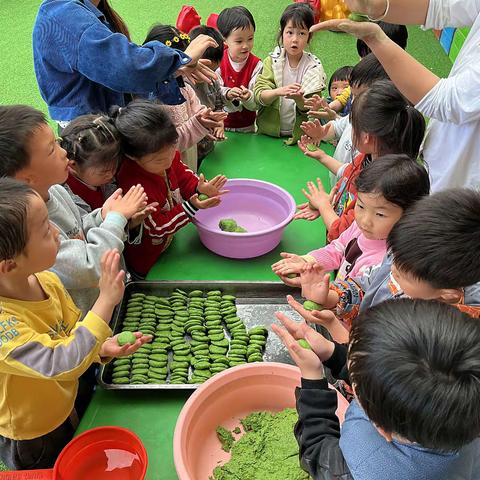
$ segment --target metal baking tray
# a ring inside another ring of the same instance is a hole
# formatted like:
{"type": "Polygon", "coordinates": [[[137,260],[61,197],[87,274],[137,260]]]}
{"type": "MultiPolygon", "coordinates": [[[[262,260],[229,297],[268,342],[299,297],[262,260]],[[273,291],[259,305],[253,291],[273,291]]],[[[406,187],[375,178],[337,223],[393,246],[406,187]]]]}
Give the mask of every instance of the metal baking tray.
{"type": "MultiPolygon", "coordinates": [[[[121,324],[128,300],[133,293],[140,292],[150,295],[169,296],[176,287],[186,291],[197,290],[220,290],[225,294],[230,294],[236,297],[237,314],[243,321],[248,329],[259,324],[268,327],[276,321],[275,312],[280,311],[285,313],[294,320],[301,320],[300,316],[287,304],[286,295],[290,294],[299,299],[299,289],[294,290],[282,283],[276,282],[246,282],[212,281],[134,281],[127,283],[123,300],[117,309],[111,326],[114,333],[121,331],[121,324]]],[[[112,363],[101,366],[98,375],[98,382],[104,389],[119,390],[141,390],[145,389],[174,390],[190,390],[198,388],[199,384],[165,384],[119,385],[111,383],[111,377],[112,363]]],[[[276,335],[270,330],[264,354],[264,361],[278,362],[294,364],[287,350],[276,335]]]]}

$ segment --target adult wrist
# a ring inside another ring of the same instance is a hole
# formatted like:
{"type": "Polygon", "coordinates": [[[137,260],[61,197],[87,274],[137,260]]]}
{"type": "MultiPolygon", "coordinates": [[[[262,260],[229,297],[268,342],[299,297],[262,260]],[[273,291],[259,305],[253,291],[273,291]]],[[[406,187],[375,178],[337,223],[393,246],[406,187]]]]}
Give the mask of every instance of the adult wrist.
{"type": "Polygon", "coordinates": [[[374,22],[378,22],[383,20],[388,14],[390,7],[390,0],[383,0],[383,4],[384,5],[380,6],[381,2],[377,2],[379,3],[378,8],[375,8],[375,11],[369,12],[368,12],[367,16],[370,21],[374,22]]]}

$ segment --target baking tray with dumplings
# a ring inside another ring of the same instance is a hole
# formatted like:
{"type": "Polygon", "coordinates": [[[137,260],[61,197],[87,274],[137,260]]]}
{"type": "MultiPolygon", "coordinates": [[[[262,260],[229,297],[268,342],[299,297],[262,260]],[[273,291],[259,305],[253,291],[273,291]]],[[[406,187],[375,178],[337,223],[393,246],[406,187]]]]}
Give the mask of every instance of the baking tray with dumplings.
{"type": "Polygon", "coordinates": [[[299,294],[280,282],[176,281],[140,281],[127,283],[123,300],[115,312],[112,324],[114,335],[123,331],[140,332],[153,335],[152,342],[144,345],[130,357],[116,359],[99,369],[98,384],[107,389],[194,389],[212,376],[236,365],[262,361],[293,363],[286,349],[269,327],[276,320],[275,312],[280,311],[299,321],[300,316],[287,305],[286,294],[299,294]]]}

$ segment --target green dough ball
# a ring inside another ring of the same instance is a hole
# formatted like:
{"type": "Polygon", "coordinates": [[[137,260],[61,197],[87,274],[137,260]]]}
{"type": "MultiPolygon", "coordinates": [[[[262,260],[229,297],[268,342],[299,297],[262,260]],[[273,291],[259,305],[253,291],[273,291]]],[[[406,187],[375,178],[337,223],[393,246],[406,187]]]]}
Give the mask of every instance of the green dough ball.
{"type": "Polygon", "coordinates": [[[291,274],[287,274],[286,277],[290,279],[297,278],[298,275],[295,273],[289,273],[291,274]]]}
{"type": "Polygon", "coordinates": [[[312,143],[308,143],[306,147],[308,151],[313,152],[318,150],[318,147],[312,143]]]}
{"type": "Polygon", "coordinates": [[[370,21],[367,15],[353,12],[348,16],[348,19],[357,22],[366,22],[370,21]]]}
{"type": "Polygon", "coordinates": [[[198,197],[198,198],[200,201],[204,201],[210,198],[208,195],[204,194],[200,194],[198,197]]]}
{"type": "Polygon", "coordinates": [[[136,341],[136,337],[132,332],[128,331],[124,331],[118,335],[117,340],[119,346],[122,346],[126,344],[134,344],[136,341]]]}
{"type": "Polygon", "coordinates": [[[237,226],[235,230],[235,233],[247,233],[247,230],[244,228],[240,226],[237,226]]]}
{"type": "Polygon", "coordinates": [[[304,339],[300,339],[297,341],[300,346],[305,349],[312,350],[312,348],[308,342],[304,339]]]}
{"type": "Polygon", "coordinates": [[[307,300],[303,303],[303,307],[307,310],[309,311],[318,310],[323,310],[323,307],[317,303],[309,300],[307,300]]]}
{"type": "Polygon", "coordinates": [[[237,227],[238,227],[237,223],[234,219],[230,219],[229,218],[225,219],[221,219],[219,222],[219,228],[223,231],[231,232],[235,232],[237,227]]]}

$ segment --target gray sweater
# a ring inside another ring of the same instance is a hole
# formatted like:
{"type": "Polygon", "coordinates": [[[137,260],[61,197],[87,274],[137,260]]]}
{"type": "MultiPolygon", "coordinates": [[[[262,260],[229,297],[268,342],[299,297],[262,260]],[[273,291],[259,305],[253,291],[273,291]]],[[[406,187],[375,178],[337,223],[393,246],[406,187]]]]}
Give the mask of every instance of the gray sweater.
{"type": "Polygon", "coordinates": [[[77,305],[84,314],[92,307],[98,296],[98,283],[101,269],[100,262],[102,256],[106,250],[116,248],[121,254],[124,248],[125,228],[128,220],[122,215],[115,212],[108,213],[104,221],[101,215],[101,209],[97,209],[90,213],[87,213],[76,205],[65,188],[59,185],[54,185],[49,190],[50,197],[47,202],[47,206],[50,220],[56,225],[60,232],[60,246],[55,265],[51,268],[59,277],[77,305]]]}

